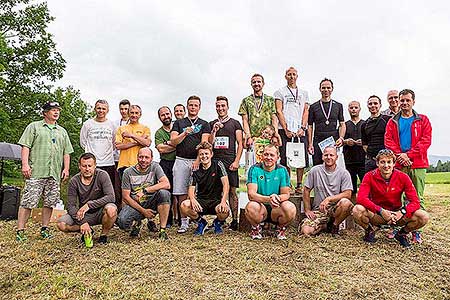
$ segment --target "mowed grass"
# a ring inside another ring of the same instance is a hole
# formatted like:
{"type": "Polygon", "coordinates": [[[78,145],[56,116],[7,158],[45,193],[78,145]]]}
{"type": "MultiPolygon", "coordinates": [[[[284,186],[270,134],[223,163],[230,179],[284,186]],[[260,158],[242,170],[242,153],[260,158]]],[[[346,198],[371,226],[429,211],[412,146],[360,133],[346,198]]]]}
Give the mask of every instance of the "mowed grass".
{"type": "Polygon", "coordinates": [[[429,184],[450,184],[450,172],[438,172],[436,173],[427,173],[426,178],[426,183],[429,184]]]}
{"type": "Polygon", "coordinates": [[[362,230],[344,231],[340,237],[332,237],[326,234],[313,238],[297,236],[294,229],[290,229],[287,241],[280,241],[273,237],[266,237],[260,241],[251,241],[247,233],[226,231],[221,237],[208,232],[204,237],[196,238],[192,237],[193,227],[187,234],[177,235],[174,228],[169,230],[170,240],[165,242],[158,241],[156,233],[149,234],[144,227],[141,238],[132,239],[118,229],[113,228],[108,245],[95,244],[93,249],[87,249],[82,246],[78,234],[66,235],[57,231],[53,239],[45,241],[38,238],[39,225],[31,223],[28,231],[29,241],[19,244],[14,239],[15,221],[0,222],[0,299],[267,299],[450,299],[450,237],[448,230],[450,223],[450,185],[435,185],[426,187],[426,199],[428,210],[432,218],[431,223],[424,229],[424,243],[406,251],[395,242],[387,240],[381,231],[377,233],[378,241],[373,246],[361,242],[362,230]]]}

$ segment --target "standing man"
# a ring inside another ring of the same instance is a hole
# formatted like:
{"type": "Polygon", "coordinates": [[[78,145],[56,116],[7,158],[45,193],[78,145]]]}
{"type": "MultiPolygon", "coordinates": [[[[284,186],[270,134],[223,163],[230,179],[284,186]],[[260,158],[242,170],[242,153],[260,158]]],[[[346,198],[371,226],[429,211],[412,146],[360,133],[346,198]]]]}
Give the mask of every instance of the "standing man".
{"type": "MultiPolygon", "coordinates": [[[[421,209],[424,209],[424,194],[426,170],[429,166],[427,151],[431,144],[432,136],[432,128],[428,117],[422,114],[418,114],[413,108],[415,101],[415,92],[409,89],[404,89],[399,94],[400,100],[400,112],[391,119],[389,121],[386,128],[385,139],[385,146],[394,152],[397,158],[397,166],[410,177],[417,192],[420,202],[421,209]]],[[[413,230],[413,242],[422,243],[420,232],[413,230]]]]}
{"type": "Polygon", "coordinates": [[[339,234],[339,224],[349,216],[353,207],[351,200],[352,185],[350,175],[345,169],[337,166],[336,163],[338,155],[335,147],[329,146],[323,150],[323,164],[315,166],[309,171],[305,184],[303,199],[304,208],[306,216],[301,225],[301,232],[307,236],[316,235],[322,231],[326,231],[335,234],[339,234]],[[314,200],[311,204],[311,190],[314,189],[314,200]]]}
{"type": "Polygon", "coordinates": [[[310,106],[308,121],[309,126],[308,131],[308,142],[309,146],[308,151],[313,157],[313,165],[319,165],[323,163],[322,157],[322,153],[319,146],[320,142],[332,136],[335,141],[337,148],[342,146],[346,129],[343,114],[343,108],[342,104],[330,98],[333,91],[333,82],[329,79],[326,78],[321,81],[319,86],[322,97],[321,99],[310,106]]]}
{"type": "Polygon", "coordinates": [[[232,214],[232,221],[229,228],[233,230],[238,230],[238,199],[236,190],[239,186],[239,177],[238,173],[239,165],[243,150],[243,133],[241,124],[236,120],[228,116],[229,105],[228,100],[225,96],[218,96],[216,99],[216,111],[219,117],[210,123],[212,130],[209,140],[213,145],[214,151],[213,161],[221,161],[225,166],[228,175],[229,187],[229,202],[232,214]]]}
{"type": "Polygon", "coordinates": [[[174,107],[174,115],[176,119],[176,120],[183,119],[185,117],[186,111],[185,106],[182,104],[176,104],[174,107]]]}
{"type": "Polygon", "coordinates": [[[263,162],[251,166],[248,173],[247,184],[249,201],[245,209],[245,213],[248,220],[252,226],[251,239],[262,239],[262,231],[261,222],[269,222],[277,225],[277,238],[282,240],[286,239],[286,227],[294,220],[296,213],[296,208],[294,204],[289,201],[290,193],[290,181],[286,168],[278,164],[279,154],[277,146],[270,144],[264,148],[263,157],[263,162]]]}
{"type": "Polygon", "coordinates": [[[362,142],[363,148],[366,153],[365,164],[365,171],[366,173],[377,168],[375,158],[379,151],[385,148],[384,143],[384,136],[386,128],[387,122],[389,121],[390,117],[386,115],[382,115],[380,112],[381,106],[381,100],[377,95],[373,95],[368,98],[367,103],[368,109],[371,115],[364,123],[361,128],[361,132],[362,142]]]}
{"type": "Polygon", "coordinates": [[[364,150],[362,146],[361,135],[361,127],[364,122],[360,119],[359,115],[361,109],[359,101],[351,101],[348,106],[348,110],[351,118],[350,120],[346,121],[346,132],[344,138],[343,145],[343,151],[346,168],[349,172],[351,176],[352,183],[353,189],[353,195],[356,195],[357,189],[357,178],[359,177],[360,181],[362,181],[365,173],[365,168],[364,164],[365,160],[365,154],[364,150]]]}
{"type": "Polygon", "coordinates": [[[18,143],[22,146],[21,156],[22,162],[22,173],[25,178],[25,185],[18,214],[18,219],[16,237],[17,241],[23,241],[27,240],[25,233],[25,225],[31,213],[31,209],[37,207],[40,197],[43,196],[42,225],[40,232],[41,237],[45,239],[53,237],[49,231],[48,226],[54,206],[60,201],[60,180],[67,180],[69,176],[70,156],[73,150],[69,137],[65,129],[56,123],[60,115],[60,106],[58,102],[48,102],[42,106],[44,120],[31,122],[26,128],[21,137],[18,143]]]}
{"type": "MultiPolygon", "coordinates": [[[[114,136],[117,132],[117,129],[120,127],[129,123],[129,115],[130,101],[126,99],[119,101],[119,110],[121,115],[121,119],[117,120],[114,122],[115,128],[114,136]]],[[[114,156],[114,160],[116,165],[116,169],[119,159],[119,151],[115,149],[114,156]]]]}
{"type": "Polygon", "coordinates": [[[367,173],[361,184],[357,199],[357,204],[353,209],[353,215],[357,223],[365,229],[364,241],[371,243],[376,242],[374,226],[378,227],[382,225],[393,225],[403,226],[400,230],[395,233],[395,239],[404,247],[411,247],[407,237],[407,233],[415,231],[422,227],[428,222],[429,218],[428,214],[420,208],[420,203],[415,189],[410,179],[406,174],[394,169],[395,161],[395,154],[390,150],[383,149],[376,156],[378,169],[367,173]],[[402,205],[402,196],[404,192],[408,200],[408,204],[402,205]]]}
{"type": "MultiPolygon", "coordinates": [[[[158,109],[158,116],[161,122],[162,122],[162,126],[155,132],[155,144],[156,148],[160,154],[160,165],[167,177],[170,183],[171,187],[170,192],[172,192],[173,182],[173,168],[175,160],[176,154],[176,148],[171,145],[170,138],[170,132],[172,128],[172,114],[170,108],[166,106],[163,106],[158,109]]],[[[174,211],[176,216],[178,216],[177,211],[177,207],[176,196],[171,199],[173,200],[172,207],[169,214],[168,224],[170,227],[173,223],[174,211]]]]}
{"type": "MultiPolygon", "coordinates": [[[[274,94],[277,116],[278,116],[279,124],[278,130],[282,143],[280,147],[281,164],[287,168],[289,174],[290,174],[290,170],[287,165],[286,148],[286,143],[294,138],[294,141],[303,143],[305,147],[305,157],[306,167],[309,165],[307,141],[306,133],[307,129],[309,109],[309,99],[307,91],[302,90],[297,87],[298,74],[296,69],[291,67],[286,70],[285,78],[287,82],[287,86],[281,88],[274,94]]],[[[302,193],[302,183],[304,171],[304,168],[296,168],[297,180],[296,193],[302,193]]]]}
{"type": "Polygon", "coordinates": [[[89,248],[93,246],[92,233],[93,231],[91,226],[102,224],[102,229],[99,241],[101,243],[107,243],[107,236],[117,217],[117,209],[115,203],[114,191],[109,176],[106,171],[96,168],[96,157],[91,153],[85,153],[80,156],[78,164],[80,172],[71,178],[69,183],[67,208],[68,214],[62,216],[57,223],[58,229],[64,232],[80,232],[85,245],[89,248]]]}
{"type": "Polygon", "coordinates": [[[120,178],[122,178],[124,170],[128,167],[133,166],[137,163],[137,154],[142,147],[149,147],[151,143],[150,133],[150,129],[146,126],[139,123],[142,113],[140,106],[136,105],[131,105],[129,111],[129,123],[118,128],[116,135],[116,147],[120,152],[118,168],[120,178]]]}
{"type": "MultiPolygon", "coordinates": [[[[98,100],[95,104],[94,110],[96,115],[95,118],[87,120],[83,125],[80,132],[80,144],[86,153],[92,153],[96,159],[96,167],[107,172],[114,187],[119,184],[116,183],[117,171],[114,161],[115,137],[115,128],[114,123],[106,118],[106,116],[109,111],[109,106],[107,100],[98,100]]],[[[121,207],[121,197],[117,194],[121,193],[119,188],[114,190],[116,202],[115,202],[117,207],[121,207]]]]}
{"type": "MultiPolygon", "coordinates": [[[[238,114],[242,116],[242,122],[244,131],[245,145],[247,149],[252,147],[254,142],[254,137],[259,137],[263,129],[268,125],[273,125],[276,129],[278,125],[278,120],[276,114],[275,102],[272,97],[263,93],[264,79],[262,75],[258,74],[254,74],[251,78],[251,85],[253,90],[252,94],[244,98],[241,103],[238,114]]],[[[278,139],[279,138],[278,133],[276,133],[278,139]]]]}
{"type": "Polygon", "coordinates": [[[383,111],[382,112],[383,115],[387,115],[391,117],[392,117],[399,112],[400,109],[399,104],[399,94],[397,90],[390,90],[387,95],[387,99],[389,106],[389,108],[383,111]]]}
{"type": "MultiPolygon", "coordinates": [[[[139,235],[141,228],[141,222],[144,218],[153,219],[159,212],[160,225],[159,238],[163,240],[167,240],[166,226],[170,208],[170,183],[159,164],[153,161],[153,154],[151,148],[145,147],[138,150],[137,161],[139,162],[134,166],[127,168],[124,172],[122,183],[122,197],[125,205],[119,214],[117,222],[120,228],[129,231],[131,236],[135,237],[139,235]]],[[[152,225],[148,222],[149,231],[153,231],[152,225]]]]}
{"type": "MultiPolygon", "coordinates": [[[[199,163],[197,157],[196,146],[201,142],[208,141],[211,130],[208,122],[198,117],[201,106],[201,99],[197,96],[193,95],[188,98],[187,103],[188,117],[175,121],[172,128],[171,134],[170,145],[176,147],[176,157],[173,169],[173,179],[174,183],[173,190],[173,195],[176,196],[179,204],[187,198],[188,188],[190,180],[192,169],[198,169],[199,163]]],[[[189,223],[189,218],[182,218],[180,227],[178,232],[183,233],[187,231],[189,223]]]]}
{"type": "Polygon", "coordinates": [[[181,212],[183,216],[188,216],[197,222],[198,226],[194,235],[203,235],[207,227],[208,223],[202,216],[207,215],[217,215],[213,222],[214,231],[217,235],[223,233],[222,224],[229,215],[229,209],[227,204],[229,187],[227,172],[224,165],[221,161],[212,161],[213,152],[212,145],[208,142],[202,142],[196,147],[200,163],[199,169],[193,172],[188,192],[188,198],[181,203],[181,212]]]}

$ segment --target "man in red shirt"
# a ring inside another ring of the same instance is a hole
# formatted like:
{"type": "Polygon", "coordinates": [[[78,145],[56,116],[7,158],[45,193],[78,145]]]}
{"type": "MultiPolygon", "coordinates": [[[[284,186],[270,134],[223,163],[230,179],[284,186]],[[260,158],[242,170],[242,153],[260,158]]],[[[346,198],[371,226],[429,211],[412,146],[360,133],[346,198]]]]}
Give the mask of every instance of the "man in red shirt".
{"type": "Polygon", "coordinates": [[[395,239],[404,247],[411,247],[406,234],[410,232],[415,231],[427,224],[429,220],[429,216],[424,210],[420,209],[420,202],[415,189],[410,178],[404,173],[394,168],[395,162],[395,154],[390,150],[382,149],[376,157],[377,169],[371,171],[366,174],[360,186],[357,198],[357,204],[353,209],[353,215],[356,222],[365,229],[364,241],[371,243],[375,242],[375,227],[382,225],[402,226],[400,230],[395,234],[395,239]],[[406,196],[406,205],[402,207],[402,195],[404,192],[406,196]]]}

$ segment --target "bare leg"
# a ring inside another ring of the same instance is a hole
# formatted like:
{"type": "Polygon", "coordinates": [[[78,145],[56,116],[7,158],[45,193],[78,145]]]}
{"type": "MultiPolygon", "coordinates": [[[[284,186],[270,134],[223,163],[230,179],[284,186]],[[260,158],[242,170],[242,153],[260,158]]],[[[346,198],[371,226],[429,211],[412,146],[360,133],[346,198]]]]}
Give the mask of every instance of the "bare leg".
{"type": "Polygon", "coordinates": [[[272,220],[276,220],[280,227],[283,227],[290,223],[295,217],[296,213],[296,208],[294,204],[292,202],[288,201],[283,201],[285,202],[282,202],[279,208],[276,208],[272,210],[271,217],[272,220]]]}
{"type": "Polygon", "coordinates": [[[304,173],[304,169],[302,168],[297,168],[296,171],[297,183],[297,187],[300,184],[302,184],[303,177],[304,173]]]}
{"type": "Polygon", "coordinates": [[[198,219],[199,215],[197,212],[192,209],[191,204],[189,200],[186,200],[182,202],[180,206],[181,214],[181,215],[185,217],[189,217],[192,219],[198,219]]]}
{"type": "Polygon", "coordinates": [[[245,210],[245,214],[247,219],[252,226],[256,226],[262,222],[266,217],[267,215],[267,211],[264,205],[254,201],[250,201],[246,206],[245,210]]]}
{"type": "Polygon", "coordinates": [[[25,229],[25,225],[30,216],[31,212],[31,209],[20,207],[18,213],[18,217],[17,228],[18,230],[22,230],[25,229]]]}
{"type": "Polygon", "coordinates": [[[170,204],[159,204],[157,208],[159,214],[160,222],[160,228],[166,228],[167,224],[168,217],[170,209],[170,204]]]}
{"type": "Polygon", "coordinates": [[[49,222],[52,214],[53,208],[51,207],[43,207],[42,212],[42,226],[44,227],[48,227],[49,222]]]}
{"type": "Polygon", "coordinates": [[[117,218],[117,211],[116,207],[112,206],[105,206],[104,211],[102,219],[102,230],[101,235],[108,235],[109,232],[113,226],[117,218]]]}
{"type": "Polygon", "coordinates": [[[352,210],[353,206],[352,202],[349,199],[343,198],[338,202],[334,216],[335,219],[333,225],[338,225],[347,218],[350,214],[352,210]]]}
{"type": "Polygon", "coordinates": [[[230,187],[229,199],[231,212],[232,212],[232,216],[233,220],[237,220],[238,216],[238,199],[236,191],[236,187],[230,187]]]}
{"type": "Polygon", "coordinates": [[[79,232],[80,228],[80,226],[75,224],[73,225],[69,225],[63,222],[58,222],[57,224],[57,228],[61,231],[66,233],[71,232],[79,232]]]}

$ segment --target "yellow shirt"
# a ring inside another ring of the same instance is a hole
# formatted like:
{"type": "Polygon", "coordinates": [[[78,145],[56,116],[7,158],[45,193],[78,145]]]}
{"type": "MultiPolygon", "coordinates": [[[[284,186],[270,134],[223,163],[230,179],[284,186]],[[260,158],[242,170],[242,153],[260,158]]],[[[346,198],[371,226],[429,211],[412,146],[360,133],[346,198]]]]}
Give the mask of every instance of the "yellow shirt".
{"type": "MultiPolygon", "coordinates": [[[[135,142],[135,140],[131,138],[123,138],[122,135],[123,132],[127,132],[131,133],[135,135],[149,137],[150,135],[150,129],[146,126],[138,123],[136,124],[130,124],[132,123],[119,127],[116,133],[116,142],[123,143],[128,143],[135,142]]],[[[120,150],[120,154],[118,164],[118,168],[124,167],[128,167],[133,166],[137,164],[137,155],[139,151],[142,146],[141,145],[137,145],[127,149],[120,150]]]]}

